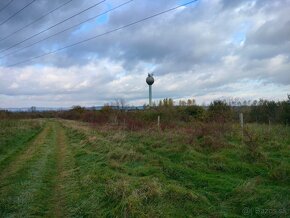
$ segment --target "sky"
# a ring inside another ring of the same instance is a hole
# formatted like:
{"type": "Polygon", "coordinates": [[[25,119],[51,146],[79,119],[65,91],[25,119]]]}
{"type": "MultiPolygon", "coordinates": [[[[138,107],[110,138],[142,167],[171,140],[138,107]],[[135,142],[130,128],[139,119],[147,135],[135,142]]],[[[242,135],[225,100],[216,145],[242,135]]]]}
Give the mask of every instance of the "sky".
{"type": "Polygon", "coordinates": [[[172,98],[177,102],[181,99],[194,98],[198,104],[207,104],[213,100],[236,98],[251,100],[258,99],[285,100],[290,91],[290,0],[200,0],[167,13],[114,32],[110,31],[190,1],[182,0],[133,0],[118,8],[113,9],[129,0],[37,0],[18,13],[17,12],[33,0],[15,0],[5,7],[11,0],[0,0],[0,107],[4,108],[37,106],[38,107],[66,107],[74,105],[88,106],[103,105],[121,98],[129,105],[142,105],[148,103],[148,86],[145,81],[148,73],[153,73],[155,80],[153,87],[153,100],[157,101],[164,98],[172,98]],[[62,48],[96,36],[98,37],[65,49],[62,48]],[[44,54],[58,49],[62,49],[58,52],[43,56],[44,54]],[[46,14],[49,14],[35,22],[34,21],[46,14]],[[48,13],[62,5],[65,5],[54,11],[48,13]],[[90,7],[87,11],[79,13],[90,7]]]}

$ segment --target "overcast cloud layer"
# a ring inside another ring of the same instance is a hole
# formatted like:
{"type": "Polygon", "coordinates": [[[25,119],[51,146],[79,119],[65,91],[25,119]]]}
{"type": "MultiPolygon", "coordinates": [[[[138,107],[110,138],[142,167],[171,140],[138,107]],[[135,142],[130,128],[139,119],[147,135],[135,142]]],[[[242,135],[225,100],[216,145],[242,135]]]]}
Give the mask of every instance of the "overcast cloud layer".
{"type": "MultiPolygon", "coordinates": [[[[59,25],[9,50],[3,51],[15,44],[102,0],[75,0],[36,23],[4,40],[1,39],[69,0],[38,0],[0,27],[0,107],[57,106],[81,105],[85,106],[102,105],[117,98],[124,98],[129,104],[142,105],[147,102],[148,89],[145,79],[148,73],[154,72],[155,80],[153,87],[153,96],[155,100],[170,97],[176,100],[183,98],[195,98],[198,103],[207,103],[214,99],[236,97],[247,99],[267,98],[268,99],[283,100],[290,91],[290,0],[201,0],[174,11],[116,32],[95,39],[56,53],[13,66],[12,65],[53,50],[111,30],[183,3],[188,1],[164,0],[149,1],[145,0],[136,0],[114,11],[21,51],[19,49],[121,4],[127,0],[108,0],[82,14],[59,25]],[[11,55],[4,55],[16,52],[11,55]]],[[[31,0],[13,1],[9,7],[0,12],[0,23],[30,2],[31,0]]],[[[9,0],[0,0],[1,9],[9,0]]]]}

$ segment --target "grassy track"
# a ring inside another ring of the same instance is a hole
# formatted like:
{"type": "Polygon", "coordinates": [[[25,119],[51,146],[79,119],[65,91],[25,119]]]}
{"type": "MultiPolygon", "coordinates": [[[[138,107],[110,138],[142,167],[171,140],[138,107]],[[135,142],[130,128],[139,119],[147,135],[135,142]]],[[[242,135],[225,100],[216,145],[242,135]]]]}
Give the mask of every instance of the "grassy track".
{"type": "Polygon", "coordinates": [[[15,156],[24,149],[26,148],[25,145],[42,130],[43,124],[43,120],[34,121],[28,120],[14,121],[0,120],[0,170],[4,168],[8,163],[10,163],[15,156]]]}
{"type": "Polygon", "coordinates": [[[57,144],[58,144],[56,149],[57,161],[56,167],[57,173],[56,183],[54,189],[54,200],[53,198],[54,206],[52,212],[52,214],[56,217],[63,217],[64,215],[63,209],[65,205],[64,202],[64,192],[63,188],[64,176],[64,160],[67,148],[66,142],[65,141],[65,137],[64,133],[62,129],[58,129],[59,132],[57,136],[57,144]]]}
{"type": "Polygon", "coordinates": [[[3,152],[0,156],[0,217],[243,217],[249,215],[253,217],[285,217],[289,216],[290,198],[290,182],[289,178],[290,168],[290,132],[282,126],[273,126],[271,130],[262,126],[252,126],[250,130],[259,136],[259,141],[253,140],[249,143],[259,143],[259,147],[254,150],[242,143],[236,132],[226,135],[227,145],[213,150],[206,146],[204,140],[198,138],[194,140],[181,132],[169,131],[160,132],[153,130],[144,130],[133,132],[120,129],[104,128],[92,128],[85,124],[71,121],[57,120],[36,121],[13,121],[1,124],[3,125],[0,141],[0,148],[3,152]],[[24,131],[17,129],[25,125],[24,131]],[[16,135],[17,141],[12,138],[16,135]]]}
{"type": "Polygon", "coordinates": [[[4,169],[2,171],[0,176],[0,180],[2,181],[7,177],[11,176],[24,167],[24,163],[25,163],[31,159],[33,158],[33,157],[39,149],[39,145],[43,144],[46,136],[47,136],[48,128],[46,127],[34,140],[29,143],[28,147],[24,150],[18,155],[14,157],[11,157],[11,161],[9,165],[4,169]]]}
{"type": "Polygon", "coordinates": [[[1,213],[2,216],[18,216],[41,215],[45,214],[46,209],[45,207],[47,196],[46,197],[48,187],[51,185],[50,178],[54,167],[53,154],[54,150],[53,146],[55,135],[55,130],[53,124],[49,123],[39,135],[29,143],[26,149],[16,156],[12,162],[5,168],[1,171],[1,183],[0,181],[1,188],[0,193],[1,199],[0,203],[1,213]]]}

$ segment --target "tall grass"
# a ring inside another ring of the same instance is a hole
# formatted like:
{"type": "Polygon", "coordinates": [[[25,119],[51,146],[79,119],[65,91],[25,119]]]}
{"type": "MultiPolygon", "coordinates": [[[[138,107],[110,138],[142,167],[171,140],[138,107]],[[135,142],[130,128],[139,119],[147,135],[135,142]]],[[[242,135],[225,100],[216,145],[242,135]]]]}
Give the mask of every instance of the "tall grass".
{"type": "Polygon", "coordinates": [[[289,165],[289,144],[285,143],[290,137],[289,132],[285,132],[281,126],[270,130],[263,126],[248,126],[248,131],[259,136],[259,145],[253,148],[251,143],[257,143],[251,138],[243,142],[240,129],[236,126],[224,124],[194,123],[181,125],[177,128],[167,128],[162,131],[155,127],[144,129],[133,130],[114,125],[97,126],[91,127],[83,123],[62,121],[67,130],[74,158],[77,167],[82,194],[78,197],[79,210],[88,215],[96,213],[100,215],[112,217],[190,217],[194,216],[215,217],[235,217],[242,216],[244,207],[259,208],[285,209],[289,203],[289,180],[287,176],[289,165]],[[270,135],[280,134],[270,142],[263,139],[267,130],[270,135]],[[263,158],[255,155],[249,159],[248,155],[253,151],[261,153],[263,158]],[[274,142],[281,147],[275,150],[269,145],[274,142]]]}

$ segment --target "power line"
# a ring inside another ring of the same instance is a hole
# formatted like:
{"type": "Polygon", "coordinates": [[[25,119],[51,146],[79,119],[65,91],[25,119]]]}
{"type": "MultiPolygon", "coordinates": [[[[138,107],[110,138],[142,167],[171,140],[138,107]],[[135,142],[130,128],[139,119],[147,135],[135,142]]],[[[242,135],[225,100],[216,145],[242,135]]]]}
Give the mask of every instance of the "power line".
{"type": "Polygon", "coordinates": [[[14,0],[10,0],[9,2],[0,9],[0,13],[1,12],[9,6],[14,0]]]}
{"type": "Polygon", "coordinates": [[[32,0],[32,1],[16,12],[1,23],[0,22],[0,26],[4,24],[14,17],[19,13],[29,6],[37,0],[32,0]]]}
{"type": "Polygon", "coordinates": [[[74,0],[70,0],[57,7],[45,14],[39,17],[35,20],[19,29],[11,33],[3,38],[0,39],[0,41],[2,41],[19,32],[35,23],[47,16],[57,10],[66,5],[72,1],[74,0]]]}
{"type": "Polygon", "coordinates": [[[52,51],[41,54],[42,55],[35,56],[29,59],[9,65],[6,67],[10,67],[14,66],[31,61],[48,55],[53,54],[71,47],[87,42],[105,35],[111,34],[112,33],[129,27],[148,20],[166,13],[173,11],[177,9],[193,3],[199,1],[197,0],[193,0],[188,2],[174,7],[155,14],[149,16],[141,19],[122,26],[100,34],[94,36],[77,42],[52,51]]]}
{"type": "Polygon", "coordinates": [[[2,56],[0,56],[0,60],[1,59],[5,57],[10,56],[10,55],[18,53],[23,50],[33,46],[33,45],[37,44],[46,40],[62,33],[66,31],[74,28],[83,24],[87,22],[95,19],[99,17],[115,10],[135,0],[130,0],[126,2],[119,5],[104,12],[100,14],[90,18],[84,21],[70,27],[55,33],[47,37],[30,44],[30,45],[25,46],[19,49],[9,53],[2,56]]]}
{"type": "Polygon", "coordinates": [[[35,37],[53,28],[79,15],[93,8],[106,1],[107,0],[102,0],[102,1],[95,4],[75,14],[55,24],[35,34],[15,44],[11,46],[0,51],[0,53],[4,53],[3,52],[15,47],[20,44],[21,44],[26,41],[35,37]]]}

